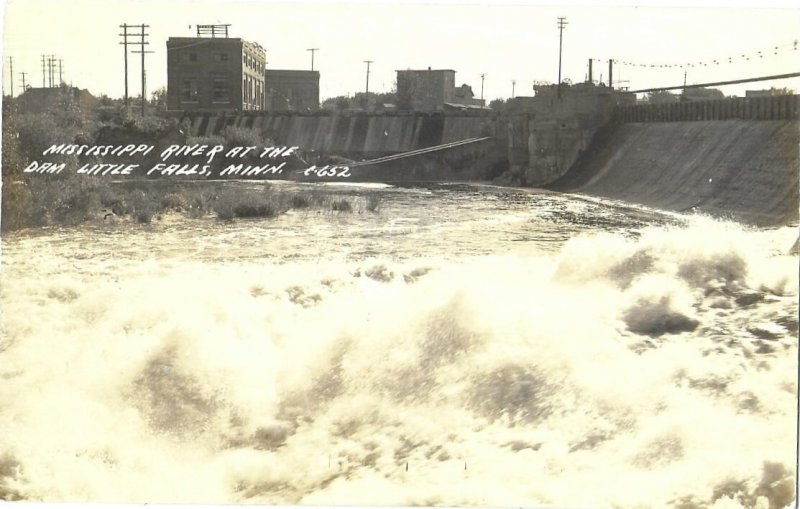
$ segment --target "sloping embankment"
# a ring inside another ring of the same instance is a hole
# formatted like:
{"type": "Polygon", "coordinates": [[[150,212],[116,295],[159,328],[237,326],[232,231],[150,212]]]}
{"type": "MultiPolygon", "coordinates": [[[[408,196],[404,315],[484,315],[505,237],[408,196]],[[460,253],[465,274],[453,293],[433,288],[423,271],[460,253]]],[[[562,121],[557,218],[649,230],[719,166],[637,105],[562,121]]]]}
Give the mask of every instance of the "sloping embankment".
{"type": "Polygon", "coordinates": [[[568,173],[547,187],[554,190],[576,192],[633,202],[664,209],[682,211],[695,210],[759,225],[784,224],[797,219],[800,200],[798,189],[798,170],[800,166],[800,125],[791,121],[728,121],[641,123],[627,123],[608,126],[602,129],[568,173]]]}

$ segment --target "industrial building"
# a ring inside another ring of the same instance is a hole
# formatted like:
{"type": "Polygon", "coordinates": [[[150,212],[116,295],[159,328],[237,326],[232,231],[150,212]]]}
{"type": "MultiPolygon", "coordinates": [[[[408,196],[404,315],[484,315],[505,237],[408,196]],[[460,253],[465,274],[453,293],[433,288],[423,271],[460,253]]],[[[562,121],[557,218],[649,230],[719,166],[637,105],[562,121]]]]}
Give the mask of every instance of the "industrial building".
{"type": "Polygon", "coordinates": [[[172,37],[167,42],[167,62],[168,70],[167,107],[171,110],[218,110],[257,111],[266,109],[266,92],[264,78],[266,66],[266,52],[260,45],[237,38],[228,38],[227,25],[197,25],[197,37],[172,37]]]}
{"type": "Polygon", "coordinates": [[[397,70],[397,85],[398,107],[402,109],[408,109],[422,111],[429,111],[442,110],[451,105],[459,105],[483,107],[481,99],[474,99],[471,87],[465,84],[459,87],[455,87],[455,71],[450,69],[433,69],[429,68],[425,70],[397,70]]]}
{"type": "Polygon", "coordinates": [[[314,111],[319,109],[319,87],[320,73],[316,71],[267,69],[265,73],[266,95],[266,109],[272,111],[314,111]]]}

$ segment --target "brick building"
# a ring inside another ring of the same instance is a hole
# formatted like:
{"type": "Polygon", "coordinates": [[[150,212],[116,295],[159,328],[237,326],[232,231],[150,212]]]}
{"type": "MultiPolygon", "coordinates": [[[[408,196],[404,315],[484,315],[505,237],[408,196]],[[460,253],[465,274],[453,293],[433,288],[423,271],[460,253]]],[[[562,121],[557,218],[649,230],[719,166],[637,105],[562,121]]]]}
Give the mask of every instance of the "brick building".
{"type": "Polygon", "coordinates": [[[171,110],[232,110],[241,111],[264,110],[266,106],[266,96],[264,78],[266,63],[265,51],[260,45],[237,38],[219,37],[178,37],[167,40],[167,62],[168,70],[167,107],[171,110]]]}
{"type": "Polygon", "coordinates": [[[455,71],[448,69],[429,69],[425,70],[397,70],[397,85],[398,107],[402,109],[410,109],[423,111],[442,110],[448,105],[455,105],[482,106],[481,99],[474,99],[471,87],[465,84],[459,87],[455,87],[455,71]]]}
{"type": "Polygon", "coordinates": [[[440,70],[429,69],[425,70],[397,70],[397,85],[398,105],[400,109],[427,110],[442,110],[446,102],[452,102],[455,86],[455,71],[446,69],[440,70]]]}
{"type": "Polygon", "coordinates": [[[320,73],[315,71],[267,69],[265,73],[266,99],[266,109],[274,111],[314,111],[319,109],[319,85],[320,73]]]}

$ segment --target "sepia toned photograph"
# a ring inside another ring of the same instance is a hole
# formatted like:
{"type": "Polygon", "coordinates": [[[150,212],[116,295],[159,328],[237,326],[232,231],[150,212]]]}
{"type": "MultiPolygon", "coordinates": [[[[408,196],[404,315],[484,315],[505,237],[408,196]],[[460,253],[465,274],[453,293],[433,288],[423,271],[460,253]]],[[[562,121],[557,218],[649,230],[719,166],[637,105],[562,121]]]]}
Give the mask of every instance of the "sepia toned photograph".
{"type": "Polygon", "coordinates": [[[0,252],[0,504],[57,503],[326,506],[739,509],[796,508],[798,432],[798,273],[800,238],[800,6],[778,2],[699,5],[459,1],[346,2],[254,0],[3,0],[2,177],[0,252]]]}

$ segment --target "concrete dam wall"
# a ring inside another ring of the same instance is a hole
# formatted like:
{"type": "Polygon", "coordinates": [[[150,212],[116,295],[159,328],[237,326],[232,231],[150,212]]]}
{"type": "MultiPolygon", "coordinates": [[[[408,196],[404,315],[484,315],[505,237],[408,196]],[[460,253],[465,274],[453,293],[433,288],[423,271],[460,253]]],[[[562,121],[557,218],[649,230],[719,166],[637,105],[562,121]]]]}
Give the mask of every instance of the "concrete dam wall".
{"type": "Polygon", "coordinates": [[[590,145],[566,174],[546,187],[555,190],[582,193],[623,200],[669,210],[684,211],[696,210],[757,225],[777,225],[797,220],[800,197],[798,192],[800,161],[800,124],[790,120],[718,120],[644,123],[617,123],[608,125],[599,131],[590,145]]]}
{"type": "Polygon", "coordinates": [[[403,152],[481,136],[493,135],[495,121],[491,113],[453,114],[414,112],[349,113],[327,112],[310,114],[296,113],[260,113],[220,114],[207,113],[190,116],[192,136],[213,136],[229,126],[258,130],[280,144],[299,147],[306,152],[320,152],[362,158],[403,152]]]}

